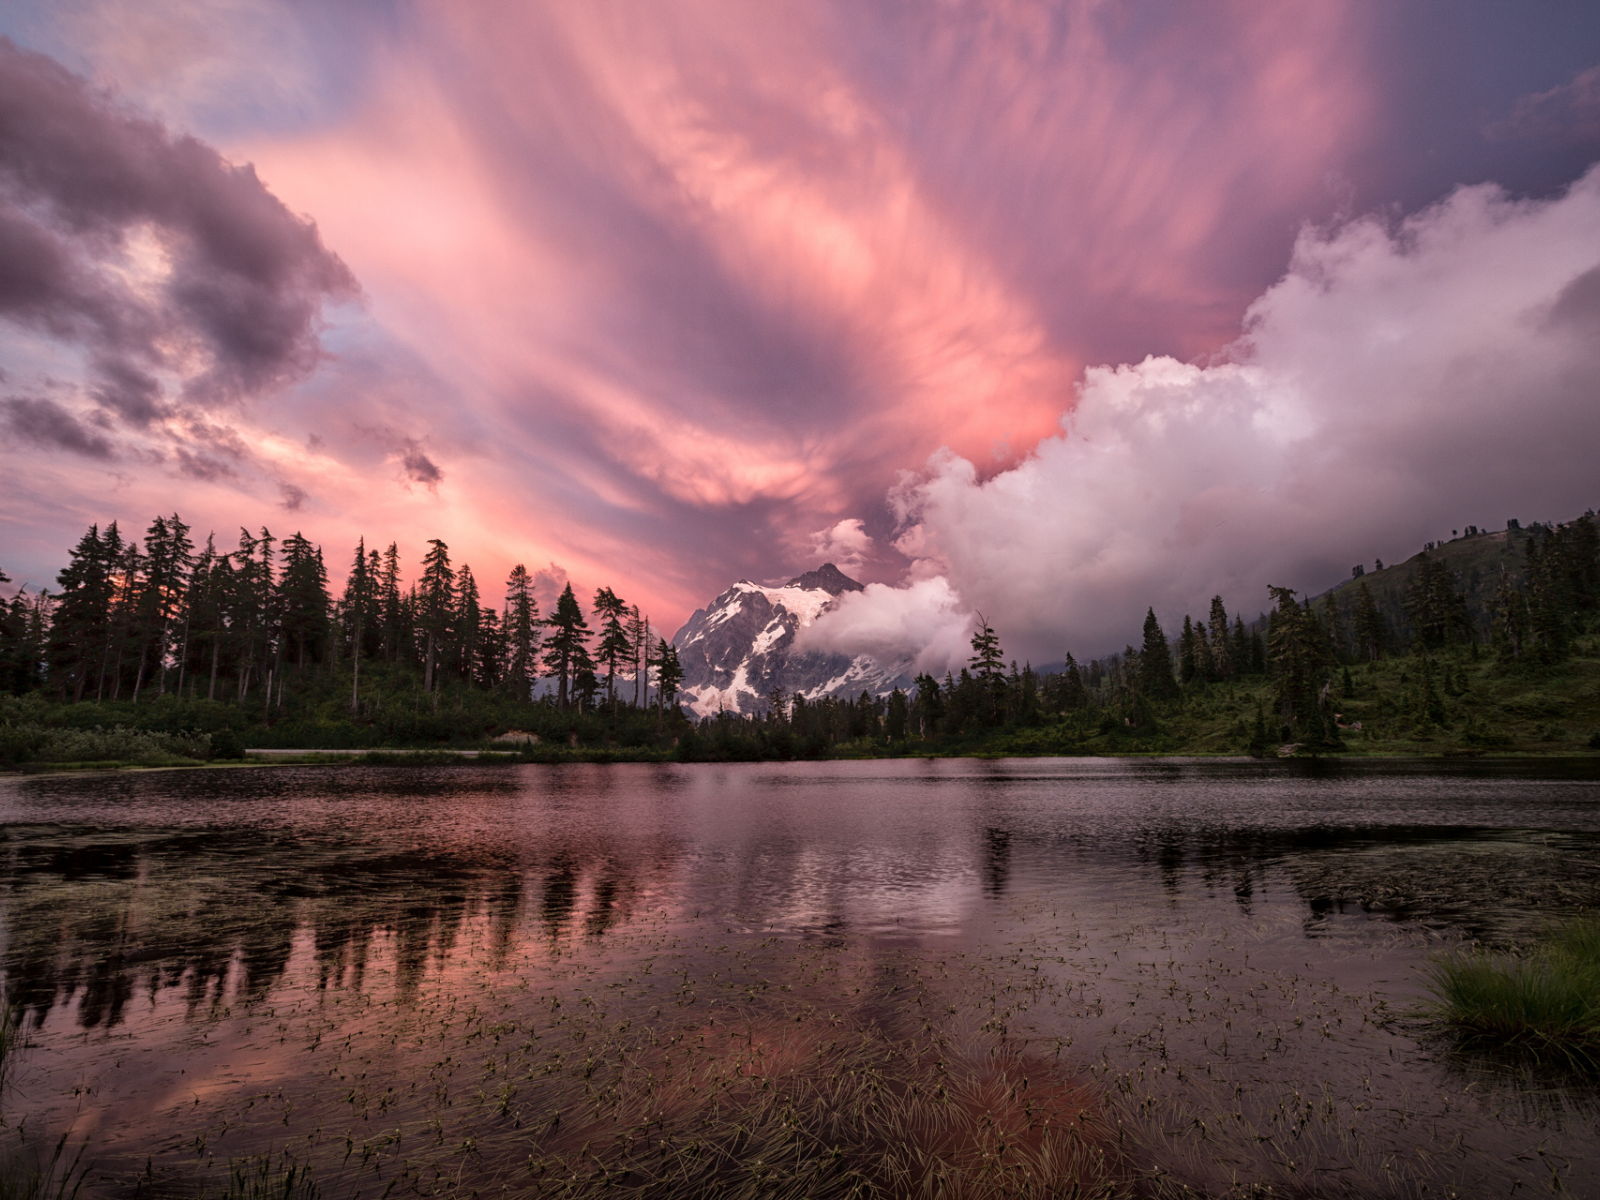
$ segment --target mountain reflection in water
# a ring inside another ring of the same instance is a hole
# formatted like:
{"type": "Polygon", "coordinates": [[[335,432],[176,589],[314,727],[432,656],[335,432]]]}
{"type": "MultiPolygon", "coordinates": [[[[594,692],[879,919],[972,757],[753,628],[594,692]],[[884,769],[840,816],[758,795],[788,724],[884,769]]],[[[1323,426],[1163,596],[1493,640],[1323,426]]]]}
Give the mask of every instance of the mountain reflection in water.
{"type": "MultiPolygon", "coordinates": [[[[1415,970],[1431,947],[1457,940],[1518,944],[1561,915],[1600,905],[1600,781],[1594,764],[1207,763],[1012,760],[717,766],[286,768],[27,778],[0,781],[0,926],[5,993],[40,1043],[72,1058],[79,1076],[113,1076],[93,1125],[111,1161],[139,1158],[153,1082],[95,1043],[119,1030],[179,1056],[205,1045],[218,1114],[271,1073],[314,1095],[304,1068],[259,1049],[252,1014],[267,1013],[315,1043],[339,1026],[318,997],[347,996],[423,1015],[470,993],[520,1013],[508,989],[531,989],[555,1000],[579,981],[647,973],[664,954],[682,975],[673,1003],[720,986],[800,995],[819,978],[811,954],[861,955],[856,1019],[885,1030],[906,1019],[903,971],[962,956],[997,963],[1002,942],[1067,965],[1058,985],[1080,1002],[1078,1022],[1033,1031],[1062,1045],[1116,1034],[1116,1023],[1096,1024],[1113,995],[1141,996],[1149,984],[1118,976],[1120,953],[1180,969],[1179,936],[1208,970],[1309,971],[1336,991],[1380,987],[1396,1004],[1418,996],[1415,970]],[[727,946],[752,947],[735,971],[727,946]]],[[[53,1114],[86,1131],[84,1100],[66,1106],[43,1067],[27,1085],[42,1124],[53,1114]]],[[[613,998],[610,1021],[659,1022],[667,993],[630,981],[632,999],[613,998]]],[[[217,1118],[252,1153],[247,1122],[217,1118]]],[[[1342,1072],[1355,1079],[1367,1048],[1352,1046],[1342,1072]]],[[[1196,1054],[1210,1044],[1195,1026],[1196,1054]]]]}

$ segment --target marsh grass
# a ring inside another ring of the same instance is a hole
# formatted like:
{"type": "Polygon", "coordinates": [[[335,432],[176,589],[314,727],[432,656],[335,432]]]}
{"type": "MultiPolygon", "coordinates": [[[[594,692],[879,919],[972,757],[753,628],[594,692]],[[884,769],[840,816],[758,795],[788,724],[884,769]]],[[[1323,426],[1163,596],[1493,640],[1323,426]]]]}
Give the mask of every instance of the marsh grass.
{"type": "Polygon", "coordinates": [[[82,1144],[71,1159],[67,1159],[67,1135],[63,1134],[55,1144],[48,1162],[29,1161],[18,1154],[0,1165],[0,1200],[75,1200],[86,1175],[82,1161],[84,1148],[82,1144]]]}
{"type": "Polygon", "coordinates": [[[1558,1065],[1593,1070],[1600,1067],[1600,919],[1587,916],[1558,929],[1545,944],[1524,955],[1491,954],[1479,951],[1453,954],[1435,959],[1428,968],[1428,981],[1438,1000],[1426,1013],[1454,1030],[1468,1047],[1515,1049],[1558,1065]]]}
{"type": "Polygon", "coordinates": [[[996,1048],[978,1058],[958,1057],[932,1040],[917,1045],[865,1027],[845,1032],[826,1021],[768,1022],[700,1030],[690,1036],[697,1050],[673,1069],[670,1052],[635,1062],[604,1105],[547,1119],[522,1184],[541,1194],[581,1195],[600,1191],[656,1197],[812,1197],[939,1196],[951,1199],[1118,1196],[1124,1172],[1095,1091],[1062,1077],[1058,1065],[996,1048]]]}
{"type": "Polygon", "coordinates": [[[227,1179],[218,1194],[218,1200],[320,1200],[321,1194],[308,1164],[297,1159],[286,1150],[276,1154],[257,1155],[230,1162],[227,1179]]]}

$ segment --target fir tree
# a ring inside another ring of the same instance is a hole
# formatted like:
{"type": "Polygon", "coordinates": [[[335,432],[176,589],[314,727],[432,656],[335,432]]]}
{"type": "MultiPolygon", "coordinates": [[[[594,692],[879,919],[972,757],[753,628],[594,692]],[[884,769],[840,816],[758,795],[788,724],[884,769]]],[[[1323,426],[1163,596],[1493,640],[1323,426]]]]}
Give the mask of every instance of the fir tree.
{"type": "Polygon", "coordinates": [[[1138,689],[1151,699],[1164,700],[1177,695],[1178,688],[1173,673],[1169,644],[1151,607],[1144,622],[1142,647],[1139,656],[1138,689]]]}
{"type": "Polygon", "coordinates": [[[1292,727],[1297,724],[1308,727],[1318,706],[1318,692],[1329,665],[1325,640],[1308,602],[1302,607],[1291,588],[1268,587],[1277,606],[1269,619],[1268,650],[1279,720],[1292,727]]]}
{"type": "Polygon", "coordinates": [[[479,666],[479,643],[483,615],[480,594],[469,565],[464,563],[458,574],[455,605],[456,623],[454,642],[455,646],[455,666],[463,680],[472,683],[479,666]]]}
{"type": "Polygon", "coordinates": [[[537,602],[533,595],[531,578],[523,565],[518,564],[513,569],[507,581],[504,629],[508,650],[507,678],[516,695],[523,700],[529,699],[537,670],[537,660],[541,622],[537,602]]]}
{"type": "Polygon", "coordinates": [[[1005,689],[1004,660],[998,637],[981,613],[977,613],[978,627],[971,639],[972,656],[969,663],[975,672],[980,689],[986,698],[985,707],[989,716],[997,715],[1003,702],[1005,689]]]}
{"type": "Polygon", "coordinates": [[[329,601],[325,568],[318,550],[298,532],[283,542],[284,565],[278,591],[278,607],[282,634],[294,648],[298,667],[304,670],[309,650],[313,653],[321,646],[329,631],[329,601]]]}
{"type": "Polygon", "coordinates": [[[1216,677],[1222,680],[1234,679],[1236,662],[1229,636],[1229,623],[1221,596],[1213,596],[1210,607],[1209,626],[1211,633],[1211,649],[1216,677]]]}
{"type": "Polygon", "coordinates": [[[572,682],[580,671],[593,668],[586,645],[589,631],[580,606],[569,583],[558,599],[555,610],[544,622],[550,632],[544,643],[544,663],[547,673],[558,680],[557,705],[563,710],[568,709],[572,682]]]}
{"type": "Polygon", "coordinates": [[[1359,584],[1357,596],[1357,607],[1354,632],[1357,645],[1357,655],[1376,662],[1384,653],[1386,638],[1385,624],[1367,583],[1363,581],[1359,584]]]}
{"type": "Polygon", "coordinates": [[[428,543],[432,548],[424,557],[419,596],[419,623],[427,638],[423,690],[430,693],[436,690],[435,667],[439,645],[449,633],[453,614],[454,573],[450,565],[447,545],[438,539],[430,539],[428,543]]]}
{"type": "Polygon", "coordinates": [[[632,658],[633,646],[628,629],[628,606],[610,587],[602,587],[595,595],[592,608],[600,623],[600,640],[597,648],[598,660],[606,666],[606,689],[607,701],[615,716],[616,704],[615,683],[619,665],[632,658]]]}

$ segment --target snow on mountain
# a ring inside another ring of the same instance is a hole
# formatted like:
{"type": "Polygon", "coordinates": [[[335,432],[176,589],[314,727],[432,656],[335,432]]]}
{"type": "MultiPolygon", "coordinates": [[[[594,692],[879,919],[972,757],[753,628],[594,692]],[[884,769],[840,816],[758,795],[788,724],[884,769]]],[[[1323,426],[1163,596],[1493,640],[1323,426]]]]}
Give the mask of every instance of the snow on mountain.
{"type": "Polygon", "coordinates": [[[863,590],[863,585],[843,574],[834,564],[828,563],[773,589],[742,579],[692,616],[672,639],[685,675],[681,690],[685,706],[699,716],[711,715],[722,709],[748,714],[765,710],[768,696],[777,688],[812,699],[835,695],[858,696],[863,690],[876,694],[910,686],[910,662],[878,663],[869,656],[790,650],[797,630],[809,625],[843,593],[863,590]]]}

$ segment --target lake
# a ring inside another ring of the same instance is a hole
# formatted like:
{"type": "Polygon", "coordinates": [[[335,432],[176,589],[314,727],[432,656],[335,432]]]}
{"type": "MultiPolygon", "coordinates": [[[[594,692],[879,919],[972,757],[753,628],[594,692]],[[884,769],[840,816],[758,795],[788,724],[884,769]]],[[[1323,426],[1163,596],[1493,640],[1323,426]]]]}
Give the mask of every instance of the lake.
{"type": "Polygon", "coordinates": [[[28,1032],[0,1102],[13,1150],[44,1161],[64,1133],[85,1196],[498,1194],[817,1195],[863,1193],[1046,1194],[1071,1175],[1082,1194],[1375,1196],[1600,1193],[1600,1112],[1592,1079],[1513,1059],[1468,1054],[1419,1015],[1429,957],[1470,942],[1511,948],[1600,901],[1600,764],[1594,760],[1467,762],[1024,759],[718,765],[279,767],[0,779],[4,991],[28,1032]]]}

